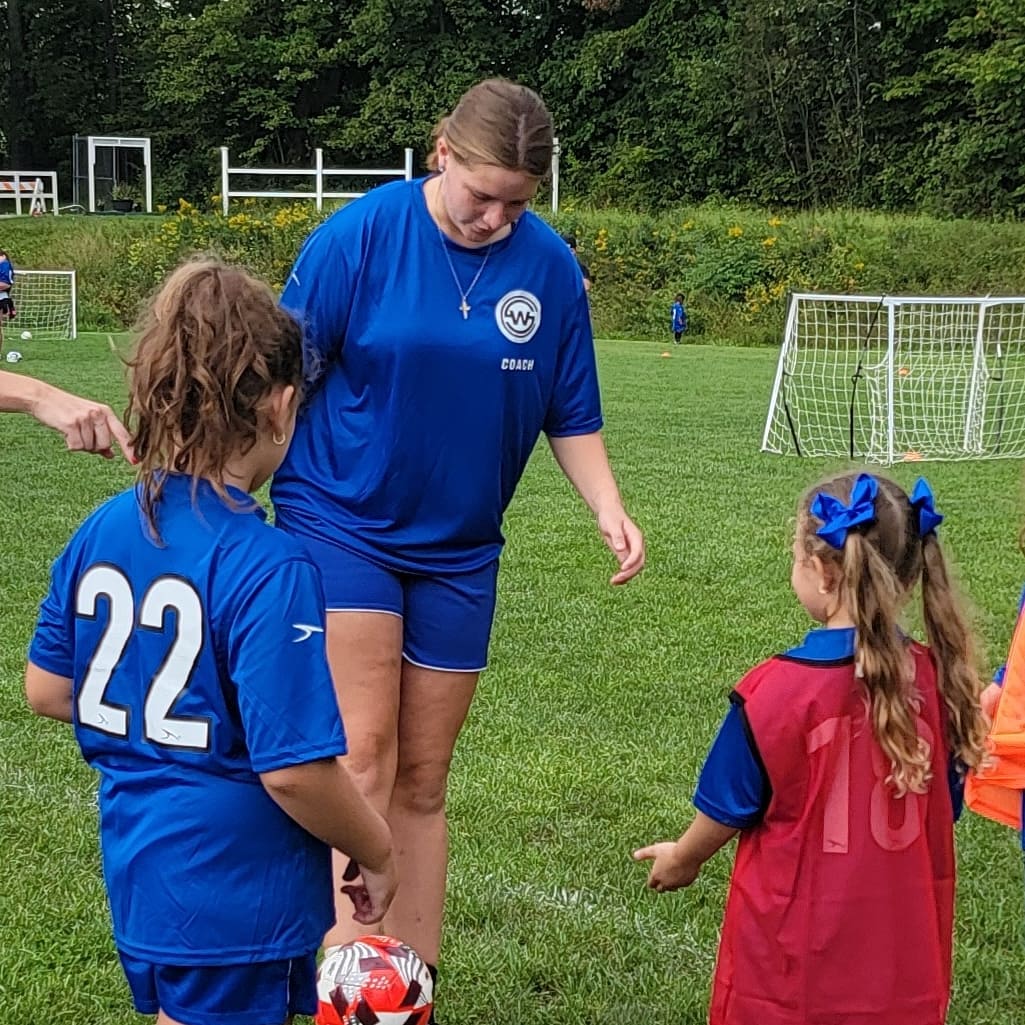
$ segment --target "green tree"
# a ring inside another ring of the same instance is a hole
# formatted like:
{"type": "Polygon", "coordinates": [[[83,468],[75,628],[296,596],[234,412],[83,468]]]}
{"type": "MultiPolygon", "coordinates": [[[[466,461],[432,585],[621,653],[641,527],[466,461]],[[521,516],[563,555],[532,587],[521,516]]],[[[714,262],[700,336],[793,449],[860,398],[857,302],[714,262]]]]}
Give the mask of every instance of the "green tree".
{"type": "Polygon", "coordinates": [[[612,6],[590,3],[584,16],[577,12],[558,35],[541,71],[542,91],[554,111],[563,147],[569,187],[601,202],[664,205],[710,194],[728,194],[735,185],[739,142],[728,130],[731,113],[727,101],[730,70],[717,61],[717,49],[727,29],[723,5],[669,0],[633,4],[625,1],[612,6]]]}
{"type": "Polygon", "coordinates": [[[881,38],[883,25],[860,0],[797,0],[784,8],[773,0],[751,0],[733,6],[726,54],[729,65],[737,70],[734,89],[737,112],[746,138],[755,145],[748,152],[748,180],[741,192],[761,201],[807,205],[864,202],[870,191],[867,187],[876,157],[875,114],[881,103],[877,84],[882,71],[881,38]],[[761,167],[753,166],[760,156],[761,167]]]}
{"type": "MultiPolygon", "coordinates": [[[[1019,213],[1025,208],[1025,166],[1020,143],[1025,124],[1025,8],[1013,0],[993,0],[985,5],[943,0],[919,0],[902,6],[897,23],[905,34],[904,53],[921,55],[917,62],[906,61],[886,92],[889,101],[907,113],[907,130],[896,148],[900,154],[891,177],[915,184],[908,201],[935,211],[954,214],[1019,213]]],[[[884,195],[891,199],[892,187],[884,195]]]]}

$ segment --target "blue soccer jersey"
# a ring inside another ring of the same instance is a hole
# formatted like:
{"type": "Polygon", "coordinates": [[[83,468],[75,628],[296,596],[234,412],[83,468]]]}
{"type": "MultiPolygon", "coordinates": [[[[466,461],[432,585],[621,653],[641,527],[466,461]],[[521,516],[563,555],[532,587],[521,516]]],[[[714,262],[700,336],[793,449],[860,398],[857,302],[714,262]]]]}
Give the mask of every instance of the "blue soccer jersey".
{"type": "Polygon", "coordinates": [[[0,289],[0,298],[9,297],[11,288],[14,281],[14,273],[12,265],[9,259],[5,258],[0,261],[0,285],[6,285],[7,288],[0,289]]]}
{"type": "Polygon", "coordinates": [[[117,946],[134,957],[168,965],[230,964],[291,958],[315,950],[333,919],[330,849],[289,818],[268,796],[257,774],[342,754],[347,749],[325,653],[323,597],[317,570],[297,541],[267,526],[247,495],[231,491],[246,511],[232,510],[203,482],[192,505],[192,478],[171,474],[158,512],[163,547],[151,541],[133,489],[114,498],[91,514],[56,561],[28,658],[45,671],[73,680],[74,731],[86,760],[98,771],[103,862],[117,946]]]}
{"type": "Polygon", "coordinates": [[[559,437],[594,433],[603,426],[587,299],[574,255],[538,217],[525,212],[507,238],[476,251],[448,241],[428,215],[421,180],[384,185],[330,217],[306,241],[284,290],[281,303],[303,322],[309,371],[321,377],[299,419],[294,441],[271,489],[278,520],[291,530],[341,544],[398,570],[427,573],[478,569],[494,559],[502,547],[501,520],[540,432],[559,437]]]}
{"type": "Polygon", "coordinates": [[[677,301],[672,304],[671,309],[671,330],[675,333],[682,333],[686,331],[687,325],[687,316],[685,308],[682,303],[677,301]]]}

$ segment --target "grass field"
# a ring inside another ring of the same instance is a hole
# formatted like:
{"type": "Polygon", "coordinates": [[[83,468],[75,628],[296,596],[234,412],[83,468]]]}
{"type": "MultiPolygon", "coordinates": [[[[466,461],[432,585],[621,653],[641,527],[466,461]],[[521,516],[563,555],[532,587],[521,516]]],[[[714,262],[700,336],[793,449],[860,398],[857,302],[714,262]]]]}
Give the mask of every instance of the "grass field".
{"type": "MultiPolygon", "coordinates": [[[[689,819],[692,787],[733,683],[753,662],[798,640],[810,623],[789,592],[789,540],[796,495],[836,462],[764,456],[758,450],[774,367],[775,351],[684,346],[665,359],[656,343],[600,342],[608,442],[629,509],[648,534],[649,566],[641,578],[622,590],[606,586],[612,567],[591,522],[541,446],[511,507],[491,662],[458,749],[450,798],[452,865],[440,998],[442,1025],[578,1025],[619,1022],[649,1025],[701,1025],[731,858],[718,854],[691,890],[661,898],[643,889],[645,871],[628,857],[639,843],[676,836],[689,819]]],[[[131,1010],[111,941],[99,872],[93,782],[66,727],[32,717],[21,695],[24,654],[51,560],[89,509],[131,479],[127,465],[63,452],[60,440],[24,417],[0,417],[0,529],[2,533],[0,664],[0,1025],[124,1025],[141,1020],[131,1010]]],[[[970,816],[958,826],[960,882],[953,1025],[1020,1025],[1025,1018],[1022,856],[1012,833],[970,816]]],[[[942,530],[986,642],[987,665],[1002,661],[1025,568],[1015,540],[1025,514],[1019,462],[926,464],[945,522],[942,530]]],[[[18,369],[123,406],[120,370],[106,336],[87,336],[72,344],[25,343],[18,369]]],[[[897,467],[893,475],[908,486],[924,467],[897,467]]]]}

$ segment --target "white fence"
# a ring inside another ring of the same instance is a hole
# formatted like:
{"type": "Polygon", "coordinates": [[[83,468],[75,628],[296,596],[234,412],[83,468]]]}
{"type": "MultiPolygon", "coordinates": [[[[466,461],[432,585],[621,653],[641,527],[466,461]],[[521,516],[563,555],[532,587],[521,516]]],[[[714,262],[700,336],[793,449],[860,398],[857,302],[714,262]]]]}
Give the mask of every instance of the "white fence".
{"type": "Polygon", "coordinates": [[[322,210],[324,199],[350,199],[362,196],[364,192],[342,191],[326,191],[325,179],[345,176],[363,178],[371,177],[392,178],[402,177],[407,181],[413,179],[413,150],[407,147],[404,152],[404,167],[397,169],[341,169],[325,168],[323,164],[323,151],[319,148],[315,150],[315,166],[311,169],[267,169],[230,167],[228,147],[221,147],[222,179],[221,195],[223,214],[227,216],[231,198],[277,198],[315,200],[317,209],[322,210]],[[289,177],[312,179],[313,189],[298,190],[243,190],[231,188],[230,180],[232,175],[257,176],[278,178],[289,177]]]}
{"type": "Polygon", "coordinates": [[[21,216],[25,204],[25,213],[31,213],[35,207],[42,212],[46,212],[46,202],[50,201],[53,214],[59,214],[57,191],[57,173],[49,171],[0,171],[0,200],[14,201],[15,207],[15,214],[21,216]],[[49,180],[49,190],[44,186],[44,179],[49,180]]]}

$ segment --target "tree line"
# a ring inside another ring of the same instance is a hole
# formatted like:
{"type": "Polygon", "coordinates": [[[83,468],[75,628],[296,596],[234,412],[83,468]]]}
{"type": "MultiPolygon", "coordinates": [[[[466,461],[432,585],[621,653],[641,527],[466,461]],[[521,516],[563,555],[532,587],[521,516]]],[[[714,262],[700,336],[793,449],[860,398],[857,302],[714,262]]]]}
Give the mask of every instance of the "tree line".
{"type": "Polygon", "coordinates": [[[487,75],[509,76],[538,89],[553,111],[561,144],[563,192],[583,202],[654,208],[717,197],[779,207],[848,206],[963,216],[1013,217],[1025,209],[1025,10],[1022,1],[883,0],[0,0],[2,55],[0,162],[7,169],[55,169],[68,181],[73,134],[147,135],[152,139],[158,191],[165,199],[203,197],[219,189],[218,146],[228,145],[234,162],[258,166],[310,166],[317,145],[338,165],[393,166],[400,149],[411,145],[422,159],[437,117],[473,82],[487,75]]]}

